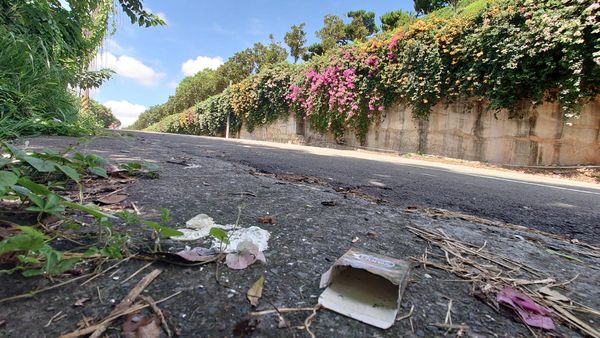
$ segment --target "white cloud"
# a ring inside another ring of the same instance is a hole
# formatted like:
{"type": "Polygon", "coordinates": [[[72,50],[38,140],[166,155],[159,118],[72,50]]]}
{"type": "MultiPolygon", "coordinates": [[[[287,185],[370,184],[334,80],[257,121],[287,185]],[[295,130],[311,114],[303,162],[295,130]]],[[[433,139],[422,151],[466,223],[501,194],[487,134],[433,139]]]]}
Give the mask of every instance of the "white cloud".
{"type": "Polygon", "coordinates": [[[115,40],[111,38],[108,38],[104,40],[103,45],[102,47],[104,51],[115,54],[122,54],[126,52],[125,48],[124,48],[115,40]]]}
{"type": "Polygon", "coordinates": [[[121,122],[121,127],[126,127],[130,125],[135,122],[141,113],[146,110],[146,107],[143,105],[131,103],[125,100],[118,101],[114,100],[110,100],[103,103],[106,107],[110,107],[113,113],[121,122]]]}
{"type": "Polygon", "coordinates": [[[223,57],[216,56],[218,57],[199,56],[195,59],[189,59],[182,64],[181,69],[182,73],[186,75],[186,76],[190,76],[195,74],[199,71],[209,68],[210,69],[216,69],[224,63],[223,57]]]}
{"type": "Polygon", "coordinates": [[[149,86],[155,84],[167,74],[161,73],[156,71],[139,60],[133,57],[125,55],[119,56],[118,57],[109,52],[103,52],[97,56],[95,63],[100,68],[109,68],[115,71],[119,75],[132,79],[143,85],[149,86]]]}

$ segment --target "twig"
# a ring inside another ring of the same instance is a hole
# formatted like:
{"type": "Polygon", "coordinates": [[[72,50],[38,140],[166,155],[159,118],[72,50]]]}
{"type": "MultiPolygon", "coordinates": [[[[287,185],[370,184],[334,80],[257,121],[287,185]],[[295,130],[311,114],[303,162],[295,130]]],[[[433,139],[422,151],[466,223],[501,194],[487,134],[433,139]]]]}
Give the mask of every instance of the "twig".
{"type": "Polygon", "coordinates": [[[99,301],[102,304],[104,304],[103,300],[101,296],[101,294],[99,286],[96,287],[99,301]]]}
{"type": "Polygon", "coordinates": [[[137,215],[141,215],[141,213],[137,206],[136,206],[134,202],[130,202],[134,210],[137,215]]]}
{"type": "MultiPolygon", "coordinates": [[[[163,271],[159,269],[154,270],[139,281],[137,285],[134,287],[115,309],[111,312],[109,316],[111,316],[121,311],[125,310],[129,308],[133,302],[146,287],[163,271]]],[[[97,338],[101,336],[106,330],[112,321],[107,321],[97,327],[96,329],[90,337],[91,338],[97,338]]]]}
{"type": "Polygon", "coordinates": [[[444,322],[444,324],[448,324],[452,325],[451,313],[453,301],[451,298],[448,303],[446,316],[444,322]]]}
{"type": "Polygon", "coordinates": [[[232,195],[236,195],[245,196],[249,196],[256,197],[257,195],[251,192],[246,191],[242,191],[240,192],[234,192],[229,194],[232,195]]]}
{"type": "Polygon", "coordinates": [[[266,310],[254,312],[250,312],[249,315],[252,316],[260,316],[275,313],[285,313],[294,312],[309,311],[313,311],[315,307],[311,307],[309,308],[280,308],[276,310],[266,310]]]}
{"type": "Polygon", "coordinates": [[[414,309],[414,303],[411,307],[411,308],[408,314],[402,316],[397,318],[396,321],[401,321],[408,318],[412,316],[414,309]]]}
{"type": "Polygon", "coordinates": [[[58,288],[60,287],[74,282],[91,276],[92,275],[97,274],[95,273],[91,273],[89,274],[83,275],[57,284],[52,286],[37,290],[32,291],[19,295],[8,297],[0,300],[0,303],[2,303],[14,300],[34,297],[36,295],[43,292],[58,288]]]}
{"type": "Polygon", "coordinates": [[[51,317],[49,321],[44,326],[44,327],[48,327],[52,324],[53,320],[54,320],[61,315],[63,311],[59,311],[59,312],[55,314],[55,315],[51,317]]]}
{"type": "Polygon", "coordinates": [[[172,334],[169,327],[165,317],[161,309],[159,309],[152,297],[148,296],[147,297],[143,296],[141,298],[150,306],[157,315],[161,321],[163,327],[169,338],[171,338],[172,334]]]}
{"type": "Polygon", "coordinates": [[[82,286],[86,284],[99,277],[110,270],[116,267],[122,263],[127,261],[132,257],[128,257],[114,264],[103,271],[97,273],[89,279],[79,285],[82,286]]]}
{"type": "MultiPolygon", "coordinates": [[[[122,316],[139,311],[150,306],[151,305],[145,304],[140,304],[138,303],[123,311],[118,312],[99,323],[70,333],[65,335],[60,336],[59,338],[74,338],[89,334],[95,331],[97,327],[107,322],[111,322],[116,319],[122,316]]],[[[184,291],[179,291],[171,295],[155,302],[157,304],[164,302],[182,293],[184,291]]]]}
{"type": "Polygon", "coordinates": [[[151,261],[140,268],[127,278],[126,279],[122,281],[122,284],[128,281],[135,276],[148,267],[154,263],[154,261],[151,261]]]}
{"type": "Polygon", "coordinates": [[[436,323],[432,324],[429,324],[436,327],[448,329],[467,330],[469,329],[469,326],[465,325],[457,325],[449,324],[436,323]]]}
{"type": "Polygon", "coordinates": [[[307,332],[311,337],[311,338],[315,338],[316,337],[314,333],[310,330],[310,326],[312,322],[316,316],[317,312],[321,307],[321,304],[317,304],[312,310],[312,313],[305,319],[304,323],[304,327],[307,332]]]}

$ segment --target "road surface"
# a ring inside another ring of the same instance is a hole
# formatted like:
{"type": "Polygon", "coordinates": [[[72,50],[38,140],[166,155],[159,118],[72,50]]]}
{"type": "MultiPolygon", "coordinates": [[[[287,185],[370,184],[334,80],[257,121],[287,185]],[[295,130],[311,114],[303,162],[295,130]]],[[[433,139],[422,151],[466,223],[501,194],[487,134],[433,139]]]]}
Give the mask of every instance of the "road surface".
{"type": "Polygon", "coordinates": [[[253,167],[258,171],[280,174],[315,176],[326,180],[332,188],[357,188],[366,193],[385,200],[388,205],[397,206],[399,210],[411,206],[442,208],[490,219],[513,223],[557,234],[561,234],[596,244],[600,243],[600,185],[512,172],[410,159],[393,155],[244,140],[165,134],[134,132],[136,136],[191,156],[212,157],[253,167]]]}

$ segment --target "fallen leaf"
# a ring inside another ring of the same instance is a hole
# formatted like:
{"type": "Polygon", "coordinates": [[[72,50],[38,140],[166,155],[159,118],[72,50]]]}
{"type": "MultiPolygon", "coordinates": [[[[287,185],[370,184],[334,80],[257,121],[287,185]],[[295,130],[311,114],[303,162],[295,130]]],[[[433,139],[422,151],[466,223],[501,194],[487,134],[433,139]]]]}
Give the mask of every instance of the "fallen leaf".
{"type": "Polygon", "coordinates": [[[378,237],[379,234],[377,232],[373,231],[369,231],[365,234],[368,236],[374,237],[378,237]]]}
{"type": "Polygon", "coordinates": [[[237,323],[233,330],[233,333],[235,337],[247,337],[252,335],[254,331],[256,331],[259,321],[255,319],[249,320],[251,319],[246,319],[237,323]]]}
{"type": "Polygon", "coordinates": [[[325,206],[335,206],[336,204],[336,202],[334,201],[322,201],[321,204],[325,206]]]}
{"type": "Polygon", "coordinates": [[[282,315],[278,314],[278,328],[285,328],[290,327],[290,325],[288,321],[286,320],[285,319],[282,315]]]}
{"type": "Polygon", "coordinates": [[[128,197],[127,195],[119,194],[112,194],[114,195],[109,195],[97,198],[96,201],[100,203],[109,205],[113,204],[117,204],[123,201],[128,197]]]}
{"type": "Polygon", "coordinates": [[[553,301],[562,302],[569,302],[570,300],[569,298],[558,292],[554,290],[553,290],[546,286],[539,288],[537,291],[543,295],[545,299],[546,298],[553,301]]]}
{"type": "Polygon", "coordinates": [[[247,292],[247,297],[250,302],[252,306],[256,307],[258,305],[258,301],[261,297],[262,296],[262,292],[265,280],[264,276],[262,276],[258,279],[254,283],[247,292]]]}
{"type": "Polygon", "coordinates": [[[106,169],[107,173],[110,174],[122,172],[126,171],[124,170],[126,169],[122,169],[117,166],[113,164],[109,164],[106,169]]]}
{"type": "Polygon", "coordinates": [[[197,248],[187,249],[183,250],[176,253],[175,254],[180,257],[187,261],[194,262],[201,262],[210,260],[215,258],[217,254],[213,249],[204,248],[200,247],[195,247],[197,248]]]}
{"type": "Polygon", "coordinates": [[[497,294],[496,299],[499,303],[503,304],[515,310],[523,321],[530,326],[536,327],[548,330],[555,330],[555,325],[551,317],[551,310],[536,303],[535,301],[525,294],[511,287],[505,287],[497,294]]]}
{"type": "Polygon", "coordinates": [[[122,337],[127,338],[159,338],[161,330],[160,327],[160,321],[159,316],[155,314],[149,318],[139,314],[129,314],[123,324],[122,331],[123,334],[122,337]]]}
{"type": "Polygon", "coordinates": [[[263,252],[259,251],[258,247],[254,243],[247,241],[243,241],[238,244],[237,251],[227,254],[225,262],[228,267],[237,270],[244,269],[258,260],[264,263],[267,262],[263,252]]]}
{"type": "Polygon", "coordinates": [[[263,215],[265,216],[259,216],[257,219],[257,221],[263,224],[276,224],[276,222],[272,216],[268,215],[263,215]]]}
{"type": "Polygon", "coordinates": [[[72,305],[76,307],[81,307],[85,305],[83,304],[91,299],[89,298],[81,298],[83,299],[79,299],[72,305]]]}

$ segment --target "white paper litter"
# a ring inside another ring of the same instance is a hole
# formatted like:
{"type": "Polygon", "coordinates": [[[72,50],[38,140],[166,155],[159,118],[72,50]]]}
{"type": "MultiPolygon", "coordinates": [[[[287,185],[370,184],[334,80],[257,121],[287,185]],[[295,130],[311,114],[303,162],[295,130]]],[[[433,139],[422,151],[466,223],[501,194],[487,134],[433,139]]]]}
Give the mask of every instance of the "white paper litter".
{"type": "MultiPolygon", "coordinates": [[[[236,250],[240,242],[248,241],[254,244],[258,247],[259,251],[263,252],[268,249],[268,241],[270,237],[270,232],[259,227],[255,226],[252,226],[248,228],[240,228],[236,230],[229,232],[229,239],[230,243],[222,250],[225,252],[229,252],[236,251],[236,250]]],[[[221,242],[214,238],[212,247],[217,249],[221,246],[221,242]]]]}
{"type": "MultiPolygon", "coordinates": [[[[177,228],[184,235],[171,237],[171,239],[179,241],[195,241],[209,236],[210,228],[220,228],[228,232],[230,243],[224,248],[224,252],[235,252],[240,242],[248,241],[255,244],[262,253],[268,248],[268,241],[270,237],[270,232],[259,227],[255,226],[247,228],[239,228],[234,231],[227,231],[236,227],[230,224],[224,225],[216,224],[212,218],[205,214],[198,214],[186,222],[185,228],[177,228]]],[[[217,249],[221,246],[221,242],[217,239],[213,239],[212,247],[217,249]]]]}
{"type": "Polygon", "coordinates": [[[181,241],[192,241],[201,239],[208,236],[211,228],[215,227],[220,228],[226,230],[232,229],[235,225],[222,225],[214,223],[212,218],[205,214],[199,214],[186,222],[186,228],[178,228],[178,230],[184,234],[182,236],[178,236],[170,237],[171,239],[181,241]]]}

